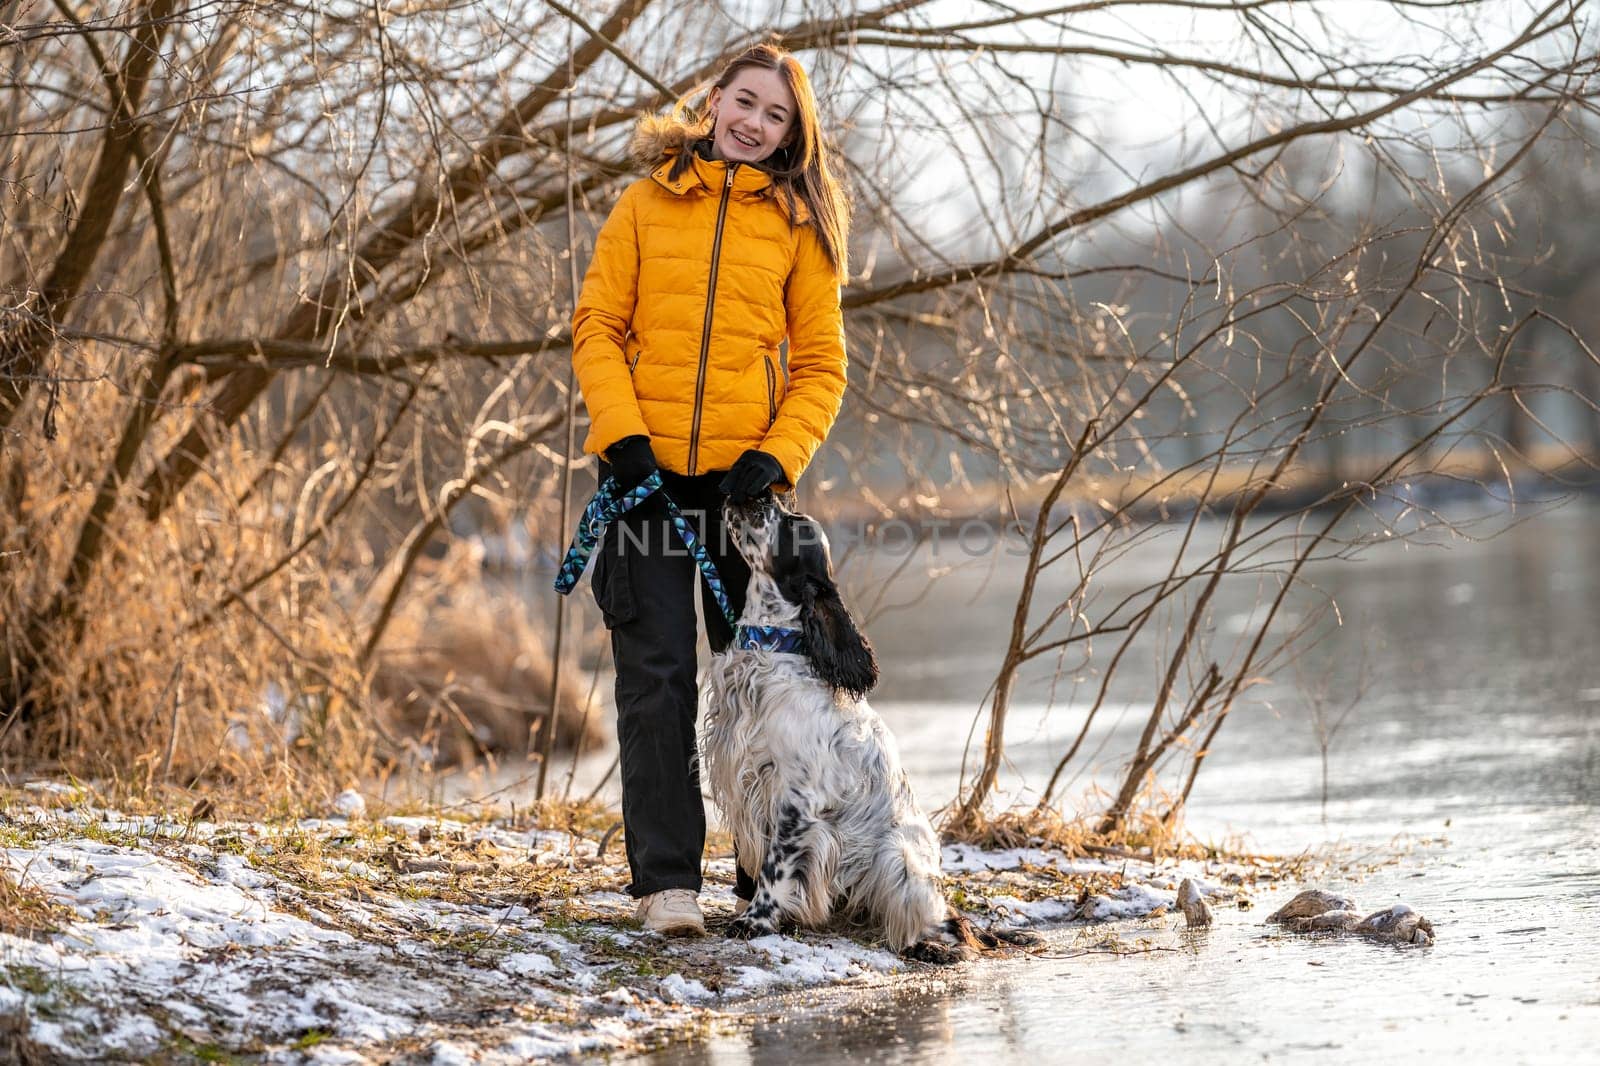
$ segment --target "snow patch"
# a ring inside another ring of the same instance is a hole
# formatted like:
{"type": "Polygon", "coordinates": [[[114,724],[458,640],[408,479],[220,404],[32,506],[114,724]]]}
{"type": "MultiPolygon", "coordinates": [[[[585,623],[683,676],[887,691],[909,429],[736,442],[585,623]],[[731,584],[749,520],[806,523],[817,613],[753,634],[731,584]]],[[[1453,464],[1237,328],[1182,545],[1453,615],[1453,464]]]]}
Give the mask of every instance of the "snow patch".
{"type": "MultiPolygon", "coordinates": [[[[488,1064],[620,1051],[657,1034],[703,1025],[708,1011],[768,990],[870,980],[910,965],[891,952],[840,936],[770,936],[753,940],[667,941],[626,927],[635,901],[616,889],[629,875],[619,848],[601,860],[596,841],[568,833],[422,817],[386,817],[381,824],[401,837],[377,846],[342,817],[307,819],[281,825],[200,823],[78,806],[52,810],[20,803],[5,812],[30,844],[0,849],[0,869],[62,901],[75,916],[57,933],[37,941],[0,933],[0,971],[35,976],[0,984],[0,1013],[28,1017],[30,1037],[62,1058],[136,1060],[164,1054],[176,1037],[281,1061],[339,1064],[385,1057],[399,1040],[423,1050],[418,1061],[488,1064]],[[429,856],[442,840],[471,855],[474,874],[398,875],[384,856],[396,846],[429,856]],[[525,877],[542,867],[572,871],[588,889],[572,897],[524,897],[525,877]],[[304,870],[285,864],[310,835],[322,859],[304,870]],[[295,1047],[308,1031],[325,1035],[313,1047],[295,1047]]],[[[1200,876],[1216,866],[1073,858],[1043,847],[987,851],[958,843],[944,848],[944,872],[958,878],[974,915],[1015,926],[1138,917],[1174,904],[1173,890],[1186,875],[1208,895],[1229,891],[1200,876]],[[1081,909],[1068,878],[1083,878],[1091,894],[1081,909]],[[1058,896],[1025,900],[1042,887],[1058,896]]],[[[704,899],[716,911],[731,909],[731,863],[716,860],[704,899]]]]}

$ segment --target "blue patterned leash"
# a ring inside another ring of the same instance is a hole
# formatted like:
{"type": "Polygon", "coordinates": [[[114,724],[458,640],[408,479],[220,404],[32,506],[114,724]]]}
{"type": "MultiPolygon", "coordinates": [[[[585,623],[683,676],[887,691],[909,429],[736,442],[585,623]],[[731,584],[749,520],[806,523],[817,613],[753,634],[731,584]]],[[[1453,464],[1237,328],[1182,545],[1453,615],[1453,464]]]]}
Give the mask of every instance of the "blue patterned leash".
{"type": "Polygon", "coordinates": [[[738,624],[719,573],[693,528],[671,497],[663,490],[660,472],[656,471],[626,493],[620,493],[614,477],[608,476],[585,509],[576,535],[559,569],[553,588],[561,595],[569,594],[576,586],[604,532],[606,526],[660,490],[673,526],[693,557],[729,625],[734,627],[733,646],[745,650],[763,650],[800,655],[805,650],[802,631],[786,627],[738,624]]]}
{"type": "Polygon", "coordinates": [[[626,493],[620,491],[614,477],[608,476],[585,509],[575,537],[559,569],[554,584],[555,591],[563,595],[569,594],[576,585],[608,525],[659,491],[668,511],[673,527],[695,560],[728,624],[738,628],[738,623],[719,573],[692,526],[676,504],[662,488],[662,478],[658,469],[626,493]]]}

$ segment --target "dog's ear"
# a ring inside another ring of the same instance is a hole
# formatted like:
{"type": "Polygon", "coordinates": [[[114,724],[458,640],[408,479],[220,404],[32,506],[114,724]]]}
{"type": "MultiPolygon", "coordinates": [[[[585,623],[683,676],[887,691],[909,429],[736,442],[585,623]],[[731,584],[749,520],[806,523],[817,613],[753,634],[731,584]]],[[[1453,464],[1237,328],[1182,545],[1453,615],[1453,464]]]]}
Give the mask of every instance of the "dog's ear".
{"type": "Polygon", "coordinates": [[[799,607],[807,655],[820,678],[832,688],[861,699],[878,683],[878,668],[872,648],[849,614],[832,578],[826,539],[820,528],[806,516],[786,514],[780,526],[774,568],[783,598],[799,607]]]}
{"type": "Polygon", "coordinates": [[[871,645],[855,624],[831,580],[807,582],[801,601],[801,623],[807,654],[819,677],[832,688],[859,699],[865,697],[878,682],[878,666],[871,645]]]}

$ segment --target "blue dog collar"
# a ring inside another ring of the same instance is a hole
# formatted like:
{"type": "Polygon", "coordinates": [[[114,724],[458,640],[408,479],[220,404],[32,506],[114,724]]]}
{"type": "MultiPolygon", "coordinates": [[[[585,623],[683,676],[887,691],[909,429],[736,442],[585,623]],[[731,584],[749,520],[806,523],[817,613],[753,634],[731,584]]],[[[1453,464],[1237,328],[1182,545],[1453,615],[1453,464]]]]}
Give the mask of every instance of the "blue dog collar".
{"type": "Polygon", "coordinates": [[[803,653],[804,643],[802,630],[776,626],[758,626],[739,624],[735,629],[733,646],[741,650],[762,650],[774,652],[798,654],[803,653]]]}

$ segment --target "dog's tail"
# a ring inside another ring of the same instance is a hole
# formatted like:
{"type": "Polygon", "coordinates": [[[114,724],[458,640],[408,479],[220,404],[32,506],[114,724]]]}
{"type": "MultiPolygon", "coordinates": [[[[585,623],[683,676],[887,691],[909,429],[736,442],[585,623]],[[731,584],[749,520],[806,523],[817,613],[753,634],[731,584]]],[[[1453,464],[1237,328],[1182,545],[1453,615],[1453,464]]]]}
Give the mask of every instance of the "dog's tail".
{"type": "Polygon", "coordinates": [[[939,852],[930,829],[916,826],[899,826],[881,843],[871,871],[868,889],[868,909],[882,920],[886,940],[893,950],[902,951],[922,940],[938,926],[947,909],[940,885],[939,852]]]}

